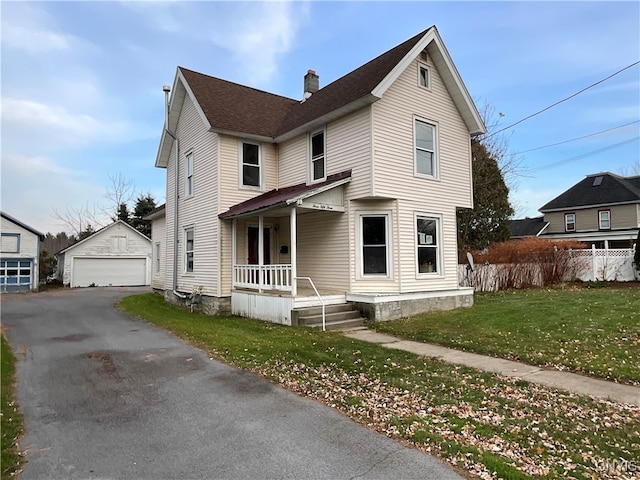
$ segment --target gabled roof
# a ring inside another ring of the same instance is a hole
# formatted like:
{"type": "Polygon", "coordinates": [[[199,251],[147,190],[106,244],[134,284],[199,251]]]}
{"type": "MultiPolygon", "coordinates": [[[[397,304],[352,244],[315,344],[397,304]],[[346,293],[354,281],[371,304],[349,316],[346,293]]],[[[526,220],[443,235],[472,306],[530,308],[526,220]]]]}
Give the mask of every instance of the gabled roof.
{"type": "Polygon", "coordinates": [[[26,224],[18,220],[12,216],[4,212],[0,211],[0,215],[15,224],[25,229],[38,236],[40,240],[40,241],[44,241],[44,239],[45,235],[26,224]]]}
{"type": "Polygon", "coordinates": [[[253,214],[259,211],[292,205],[298,201],[318,194],[343,184],[351,180],[351,169],[343,172],[327,176],[326,180],[322,182],[309,185],[305,183],[279,189],[275,189],[253,198],[235,205],[225,212],[219,214],[219,218],[224,220],[249,214],[253,214]]]}
{"type": "Polygon", "coordinates": [[[537,217],[511,220],[509,224],[510,238],[518,238],[530,236],[539,236],[545,229],[549,223],[544,221],[544,216],[537,217]]]}
{"type": "MultiPolygon", "coordinates": [[[[188,95],[194,103],[205,127],[213,131],[242,136],[250,136],[262,141],[280,142],[358,109],[379,99],[407,67],[426,48],[469,130],[472,135],[484,133],[485,128],[481,118],[434,25],[314,93],[304,101],[287,98],[192,71],[183,67],[178,67],[171,96],[168,127],[170,131],[175,131],[183,99],[188,95]]],[[[166,167],[170,153],[171,142],[165,129],[162,136],[155,166],[166,167]]]]}
{"type": "Polygon", "coordinates": [[[163,204],[155,208],[145,216],[144,215],[143,220],[146,220],[151,221],[156,219],[165,217],[166,204],[163,204]]]}
{"type": "Polygon", "coordinates": [[[640,176],[624,177],[608,172],[603,172],[590,175],[540,208],[540,213],[577,208],[582,208],[630,203],[640,203],[640,176]]]}
{"type": "Polygon", "coordinates": [[[114,227],[116,225],[121,224],[128,228],[146,240],[150,242],[152,241],[148,237],[137,230],[130,225],[125,222],[121,220],[117,220],[117,221],[102,228],[96,231],[89,236],[78,242],[58,252],[56,255],[62,254],[90,240],[99,234],[114,227]]]}

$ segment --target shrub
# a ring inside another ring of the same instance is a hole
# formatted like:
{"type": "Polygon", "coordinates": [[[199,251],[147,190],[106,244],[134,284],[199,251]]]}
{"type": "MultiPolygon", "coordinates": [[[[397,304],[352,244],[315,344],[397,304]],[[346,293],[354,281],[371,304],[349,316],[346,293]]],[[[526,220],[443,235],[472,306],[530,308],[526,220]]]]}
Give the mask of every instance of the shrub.
{"type": "Polygon", "coordinates": [[[541,239],[537,237],[532,237],[519,240],[511,240],[495,244],[480,252],[475,252],[474,257],[477,264],[486,263],[495,265],[495,289],[514,288],[524,288],[534,286],[543,286],[561,282],[575,277],[575,266],[571,260],[571,250],[586,248],[584,243],[574,241],[541,239]]]}

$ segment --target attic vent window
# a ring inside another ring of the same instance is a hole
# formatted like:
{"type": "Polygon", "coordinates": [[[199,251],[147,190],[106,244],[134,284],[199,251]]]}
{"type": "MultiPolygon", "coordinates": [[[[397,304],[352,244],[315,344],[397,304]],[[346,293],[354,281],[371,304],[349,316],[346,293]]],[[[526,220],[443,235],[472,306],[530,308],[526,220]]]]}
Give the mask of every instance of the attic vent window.
{"type": "Polygon", "coordinates": [[[425,48],[420,54],[420,59],[423,61],[427,61],[427,52],[425,48]]]}
{"type": "Polygon", "coordinates": [[[418,82],[419,86],[430,90],[430,74],[429,67],[423,64],[419,64],[418,69],[418,82]]]}
{"type": "Polygon", "coordinates": [[[597,176],[596,178],[595,176],[592,186],[599,186],[602,184],[603,176],[597,176]]]}

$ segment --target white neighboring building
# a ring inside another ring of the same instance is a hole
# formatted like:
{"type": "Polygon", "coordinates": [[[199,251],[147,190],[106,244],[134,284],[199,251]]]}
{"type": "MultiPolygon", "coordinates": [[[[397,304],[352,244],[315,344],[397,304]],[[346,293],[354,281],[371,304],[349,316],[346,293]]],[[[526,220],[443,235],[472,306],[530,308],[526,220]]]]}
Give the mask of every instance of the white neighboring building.
{"type": "Polygon", "coordinates": [[[39,283],[39,266],[40,242],[44,240],[44,235],[36,230],[5,213],[1,211],[0,275],[0,292],[17,291],[37,291],[39,283]]]}
{"type": "Polygon", "coordinates": [[[58,265],[62,270],[62,278],[63,284],[72,287],[103,286],[137,286],[150,285],[151,277],[151,260],[152,248],[150,239],[119,219],[114,223],[99,230],[90,236],[58,253],[58,265]]]}

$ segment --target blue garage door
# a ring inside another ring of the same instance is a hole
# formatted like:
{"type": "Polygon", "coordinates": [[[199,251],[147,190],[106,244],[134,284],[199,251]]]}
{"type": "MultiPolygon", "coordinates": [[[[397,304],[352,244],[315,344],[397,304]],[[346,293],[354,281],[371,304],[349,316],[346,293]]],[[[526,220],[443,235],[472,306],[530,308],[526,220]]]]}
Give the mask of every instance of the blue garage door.
{"type": "Polygon", "coordinates": [[[2,259],[0,262],[0,290],[4,292],[15,291],[29,291],[32,287],[32,260],[24,260],[2,259]]]}

